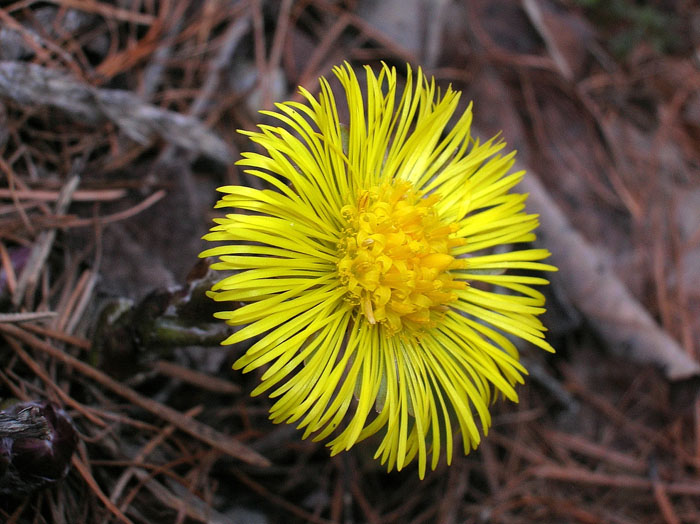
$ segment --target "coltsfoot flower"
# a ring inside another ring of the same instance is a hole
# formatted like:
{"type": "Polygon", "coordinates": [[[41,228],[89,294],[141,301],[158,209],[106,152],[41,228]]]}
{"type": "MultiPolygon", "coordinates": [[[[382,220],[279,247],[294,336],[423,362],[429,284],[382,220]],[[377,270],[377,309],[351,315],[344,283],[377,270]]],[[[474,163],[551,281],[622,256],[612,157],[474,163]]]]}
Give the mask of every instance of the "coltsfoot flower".
{"type": "Polygon", "coordinates": [[[240,329],[222,343],[256,340],[233,367],[245,371],[265,369],[254,395],[268,391],[276,401],[270,410],[273,422],[294,423],[315,440],[330,439],[328,444],[333,455],[372,435],[381,435],[376,455],[390,469],[400,469],[416,457],[421,478],[429,465],[434,470],[442,453],[451,463],[454,433],[461,430],[465,454],[477,446],[490,425],[489,406],[499,394],[517,402],[515,386],[526,372],[508,335],[519,337],[547,351],[554,351],[544,339],[545,328],[537,318],[543,312],[544,296],[532,287],[548,283],[543,277],[519,274],[519,270],[549,271],[555,267],[539,262],[550,254],[546,250],[512,246],[534,240],[537,217],[524,211],[526,195],[510,192],[525,173],[510,171],[515,153],[503,154],[505,144],[496,138],[483,142],[471,136],[471,106],[454,120],[460,94],[448,87],[443,94],[420,72],[408,71],[403,91],[398,90],[396,70],[384,65],[377,75],[366,66],[366,96],[349,64],[334,69],[349,109],[347,120],[341,120],[332,88],[322,77],[318,97],[301,88],[305,103],[286,102],[265,113],[280,125],[260,125],[257,132],[242,132],[265,153],[245,152],[238,164],[271,189],[224,186],[217,207],[236,210],[220,219],[204,239],[226,243],[201,253],[220,260],[211,267],[232,272],[215,285],[209,295],[216,301],[245,303],[216,315],[240,329]]]}

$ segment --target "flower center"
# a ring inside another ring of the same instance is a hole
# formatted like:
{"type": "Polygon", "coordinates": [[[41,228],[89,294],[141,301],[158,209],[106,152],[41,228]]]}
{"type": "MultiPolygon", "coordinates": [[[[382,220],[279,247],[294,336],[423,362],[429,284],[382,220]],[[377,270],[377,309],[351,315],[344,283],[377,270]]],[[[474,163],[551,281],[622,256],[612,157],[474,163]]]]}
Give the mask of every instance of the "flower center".
{"type": "Polygon", "coordinates": [[[440,197],[434,194],[424,196],[407,183],[397,181],[393,185],[385,184],[362,191],[354,205],[343,206],[342,213],[348,225],[340,237],[338,271],[341,283],[347,288],[347,299],[359,307],[370,324],[383,324],[391,335],[400,331],[417,331],[434,326],[447,308],[446,304],[457,299],[454,289],[464,289],[467,283],[455,280],[448,270],[463,267],[465,263],[449,254],[451,248],[465,243],[462,239],[448,237],[458,229],[458,224],[445,224],[440,221],[433,206],[440,197]]]}

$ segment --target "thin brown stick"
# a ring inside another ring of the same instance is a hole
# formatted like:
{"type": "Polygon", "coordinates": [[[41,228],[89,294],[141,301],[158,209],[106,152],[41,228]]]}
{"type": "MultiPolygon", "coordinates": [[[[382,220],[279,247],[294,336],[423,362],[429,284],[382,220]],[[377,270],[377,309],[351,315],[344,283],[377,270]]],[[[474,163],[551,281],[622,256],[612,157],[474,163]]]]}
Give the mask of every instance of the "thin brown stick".
{"type": "Polygon", "coordinates": [[[643,460],[634,458],[628,454],[616,451],[607,446],[591,442],[580,435],[570,434],[551,430],[545,432],[544,437],[547,442],[554,445],[560,445],[575,452],[603,461],[611,465],[627,469],[633,472],[640,473],[647,471],[648,466],[643,460]]]}
{"type": "MultiPolygon", "coordinates": [[[[564,467],[548,464],[532,468],[532,475],[536,477],[582,484],[650,491],[654,490],[654,484],[651,479],[630,475],[601,473],[603,472],[594,472],[578,467],[564,467]]],[[[688,480],[683,481],[665,482],[661,484],[667,493],[675,495],[681,495],[700,496],[700,482],[688,480]]]]}
{"type": "MultiPolygon", "coordinates": [[[[124,9],[104,3],[91,0],[48,0],[51,2],[64,7],[68,7],[90,13],[98,14],[106,18],[138,24],[143,25],[150,25],[155,21],[156,17],[133,10],[124,9]]],[[[38,3],[38,0],[28,0],[24,2],[18,2],[9,7],[8,11],[12,11],[16,8],[28,7],[33,4],[38,3]]]]}
{"type": "Polygon", "coordinates": [[[657,478],[652,481],[654,497],[661,512],[667,524],[681,524],[681,521],[677,515],[666,491],[665,487],[657,478]]]}
{"type": "Polygon", "coordinates": [[[168,361],[160,360],[153,364],[154,369],[163,374],[183,381],[194,385],[200,388],[222,394],[235,394],[240,393],[241,388],[227,380],[223,380],[205,373],[199,372],[173,363],[168,361]]]}
{"type": "MultiPolygon", "coordinates": [[[[56,234],[55,230],[41,231],[38,239],[33,247],[28,261],[18,281],[12,300],[15,305],[19,305],[21,301],[26,299],[27,303],[31,302],[31,296],[34,292],[46,260],[51,250],[56,234]]],[[[55,210],[56,214],[63,214],[67,209],[71,201],[72,196],[80,181],[80,177],[74,174],[64,186],[56,203],[55,210]]]]}
{"type": "Polygon", "coordinates": [[[282,508],[292,514],[302,519],[307,522],[315,524],[332,524],[332,521],[326,520],[308,512],[271,492],[262,485],[240,471],[235,471],[234,474],[239,481],[271,503],[282,508]]]}
{"type": "Polygon", "coordinates": [[[142,212],[150,207],[166,196],[166,191],[161,189],[150,195],[145,199],[139,203],[125,210],[108,215],[92,218],[85,218],[69,219],[61,225],[63,227],[82,227],[93,226],[96,224],[104,225],[127,219],[142,212]]]}
{"type": "Polygon", "coordinates": [[[29,312],[25,313],[21,312],[17,313],[0,313],[0,323],[13,323],[30,322],[39,320],[43,320],[56,317],[56,313],[52,311],[39,311],[35,312],[29,312]]]}
{"type": "Polygon", "coordinates": [[[30,323],[23,325],[23,327],[27,330],[31,331],[37,334],[63,342],[84,350],[89,350],[92,345],[89,339],[82,338],[67,334],[63,332],[30,323]]]}
{"type": "Polygon", "coordinates": [[[78,300],[74,307],[72,308],[70,316],[64,330],[69,333],[73,333],[77,325],[83,318],[84,314],[92,299],[94,290],[98,279],[98,272],[94,270],[86,270],[85,277],[85,284],[80,288],[81,290],[78,300]]]}
{"type": "MultiPolygon", "coordinates": [[[[191,492],[185,491],[184,488],[175,493],[164,485],[150,477],[148,473],[142,469],[136,468],[135,474],[147,489],[164,505],[177,510],[182,516],[182,520],[177,522],[184,522],[185,517],[207,524],[229,524],[230,518],[221,514],[207,505],[198,497],[191,492]]],[[[174,489],[180,486],[171,482],[174,489]]]]}
{"type": "Polygon", "coordinates": [[[65,327],[71,314],[84,290],[89,280],[92,273],[90,270],[85,270],[78,280],[77,284],[70,286],[71,292],[68,296],[64,304],[59,304],[62,306],[57,317],[53,323],[53,328],[59,331],[65,331],[65,327]]]}
{"type": "MultiPolygon", "coordinates": [[[[73,201],[80,202],[102,202],[118,200],[126,196],[127,192],[125,189],[99,189],[94,190],[76,190],[73,195],[73,201]]],[[[20,189],[14,190],[0,188],[0,198],[16,198],[20,200],[38,200],[48,202],[54,202],[58,200],[60,193],[59,191],[48,190],[30,189],[24,190],[20,189]]]]}
{"type": "Polygon", "coordinates": [[[0,242],[0,260],[2,263],[2,268],[5,273],[5,278],[7,289],[10,295],[14,294],[16,287],[16,277],[13,265],[8,251],[3,242],[0,242]]]}
{"type": "Polygon", "coordinates": [[[36,338],[25,331],[12,325],[0,325],[1,330],[46,353],[88,377],[139,407],[159,417],[214,448],[226,454],[250,464],[262,467],[270,466],[270,462],[264,457],[243,444],[201,422],[195,420],[167,406],[141,395],[132,389],[125,386],[93,367],[36,338]]]}
{"type": "MultiPolygon", "coordinates": [[[[136,466],[142,464],[149,454],[168,438],[177,429],[173,424],[168,424],[163,429],[144,445],[140,451],[132,459],[132,465],[123,471],[115,483],[110,496],[110,500],[116,504],[125,488],[137,469],[136,466]]],[[[196,406],[185,412],[185,415],[191,417],[197,416],[202,411],[203,406],[196,406]]],[[[122,510],[126,510],[125,506],[122,510]]]]}
{"type": "Polygon", "coordinates": [[[26,228],[29,232],[33,233],[34,229],[23,206],[19,201],[19,199],[16,194],[15,183],[17,178],[10,164],[4,160],[2,156],[0,156],[0,169],[7,176],[9,187],[8,191],[11,199],[12,199],[14,206],[26,228]]]}
{"type": "Polygon", "coordinates": [[[74,455],[72,458],[73,467],[78,471],[90,488],[115,517],[125,524],[134,524],[132,520],[131,520],[119,510],[113,502],[105,495],[84,463],[84,462],[74,455]]]}
{"type": "Polygon", "coordinates": [[[4,337],[19,357],[32,371],[38,377],[52,390],[56,393],[63,403],[70,406],[75,409],[93,423],[101,427],[107,427],[106,423],[98,417],[94,415],[88,410],[64,391],[51,379],[46,372],[27,352],[23,350],[20,344],[16,340],[11,337],[6,336],[4,337]]]}

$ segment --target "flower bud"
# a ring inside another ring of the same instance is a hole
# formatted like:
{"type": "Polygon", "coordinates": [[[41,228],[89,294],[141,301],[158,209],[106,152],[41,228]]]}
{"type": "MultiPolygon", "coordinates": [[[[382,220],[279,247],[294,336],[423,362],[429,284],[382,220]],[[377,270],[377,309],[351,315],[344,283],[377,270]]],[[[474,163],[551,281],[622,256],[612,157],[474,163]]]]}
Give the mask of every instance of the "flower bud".
{"type": "Polygon", "coordinates": [[[0,412],[0,494],[15,495],[22,495],[55,482],[64,477],[69,470],[71,457],[76,447],[78,440],[77,433],[70,418],[66,412],[53,403],[45,401],[38,402],[34,401],[15,404],[5,411],[0,412]]]}

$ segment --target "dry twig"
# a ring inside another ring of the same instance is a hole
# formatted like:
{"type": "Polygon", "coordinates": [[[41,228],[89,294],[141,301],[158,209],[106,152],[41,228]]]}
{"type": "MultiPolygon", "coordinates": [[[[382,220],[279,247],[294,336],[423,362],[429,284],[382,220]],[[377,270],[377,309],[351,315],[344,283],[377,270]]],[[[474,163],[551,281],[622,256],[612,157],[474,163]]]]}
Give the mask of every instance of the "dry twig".
{"type": "Polygon", "coordinates": [[[185,432],[222,452],[245,462],[259,466],[269,466],[269,461],[265,458],[243,444],[219,432],[207,425],[188,417],[172,408],[148,398],[125,386],[88,364],[69,355],[47,343],[42,341],[23,330],[12,325],[0,325],[0,330],[44,352],[71,367],[134,404],[169,422],[185,432]]]}
{"type": "Polygon", "coordinates": [[[149,144],[156,136],[189,150],[206,155],[225,164],[232,162],[232,156],[227,145],[213,133],[207,129],[196,119],[144,103],[133,93],[121,90],[93,88],[62,72],[29,63],[0,61],[0,95],[11,99],[21,104],[33,106],[40,105],[58,108],[79,121],[93,125],[106,121],[113,122],[131,139],[141,144],[149,144]]]}
{"type": "Polygon", "coordinates": [[[528,207],[540,216],[539,240],[552,252],[551,260],[566,278],[557,279],[571,301],[585,316],[607,343],[611,351],[628,357],[637,362],[654,364],[662,369],[670,380],[680,380],[700,375],[700,364],[694,360],[665,332],[660,328],[647,311],[633,296],[591,245],[575,230],[541,184],[536,174],[530,170],[529,175],[524,178],[519,187],[529,195],[528,207]]]}

